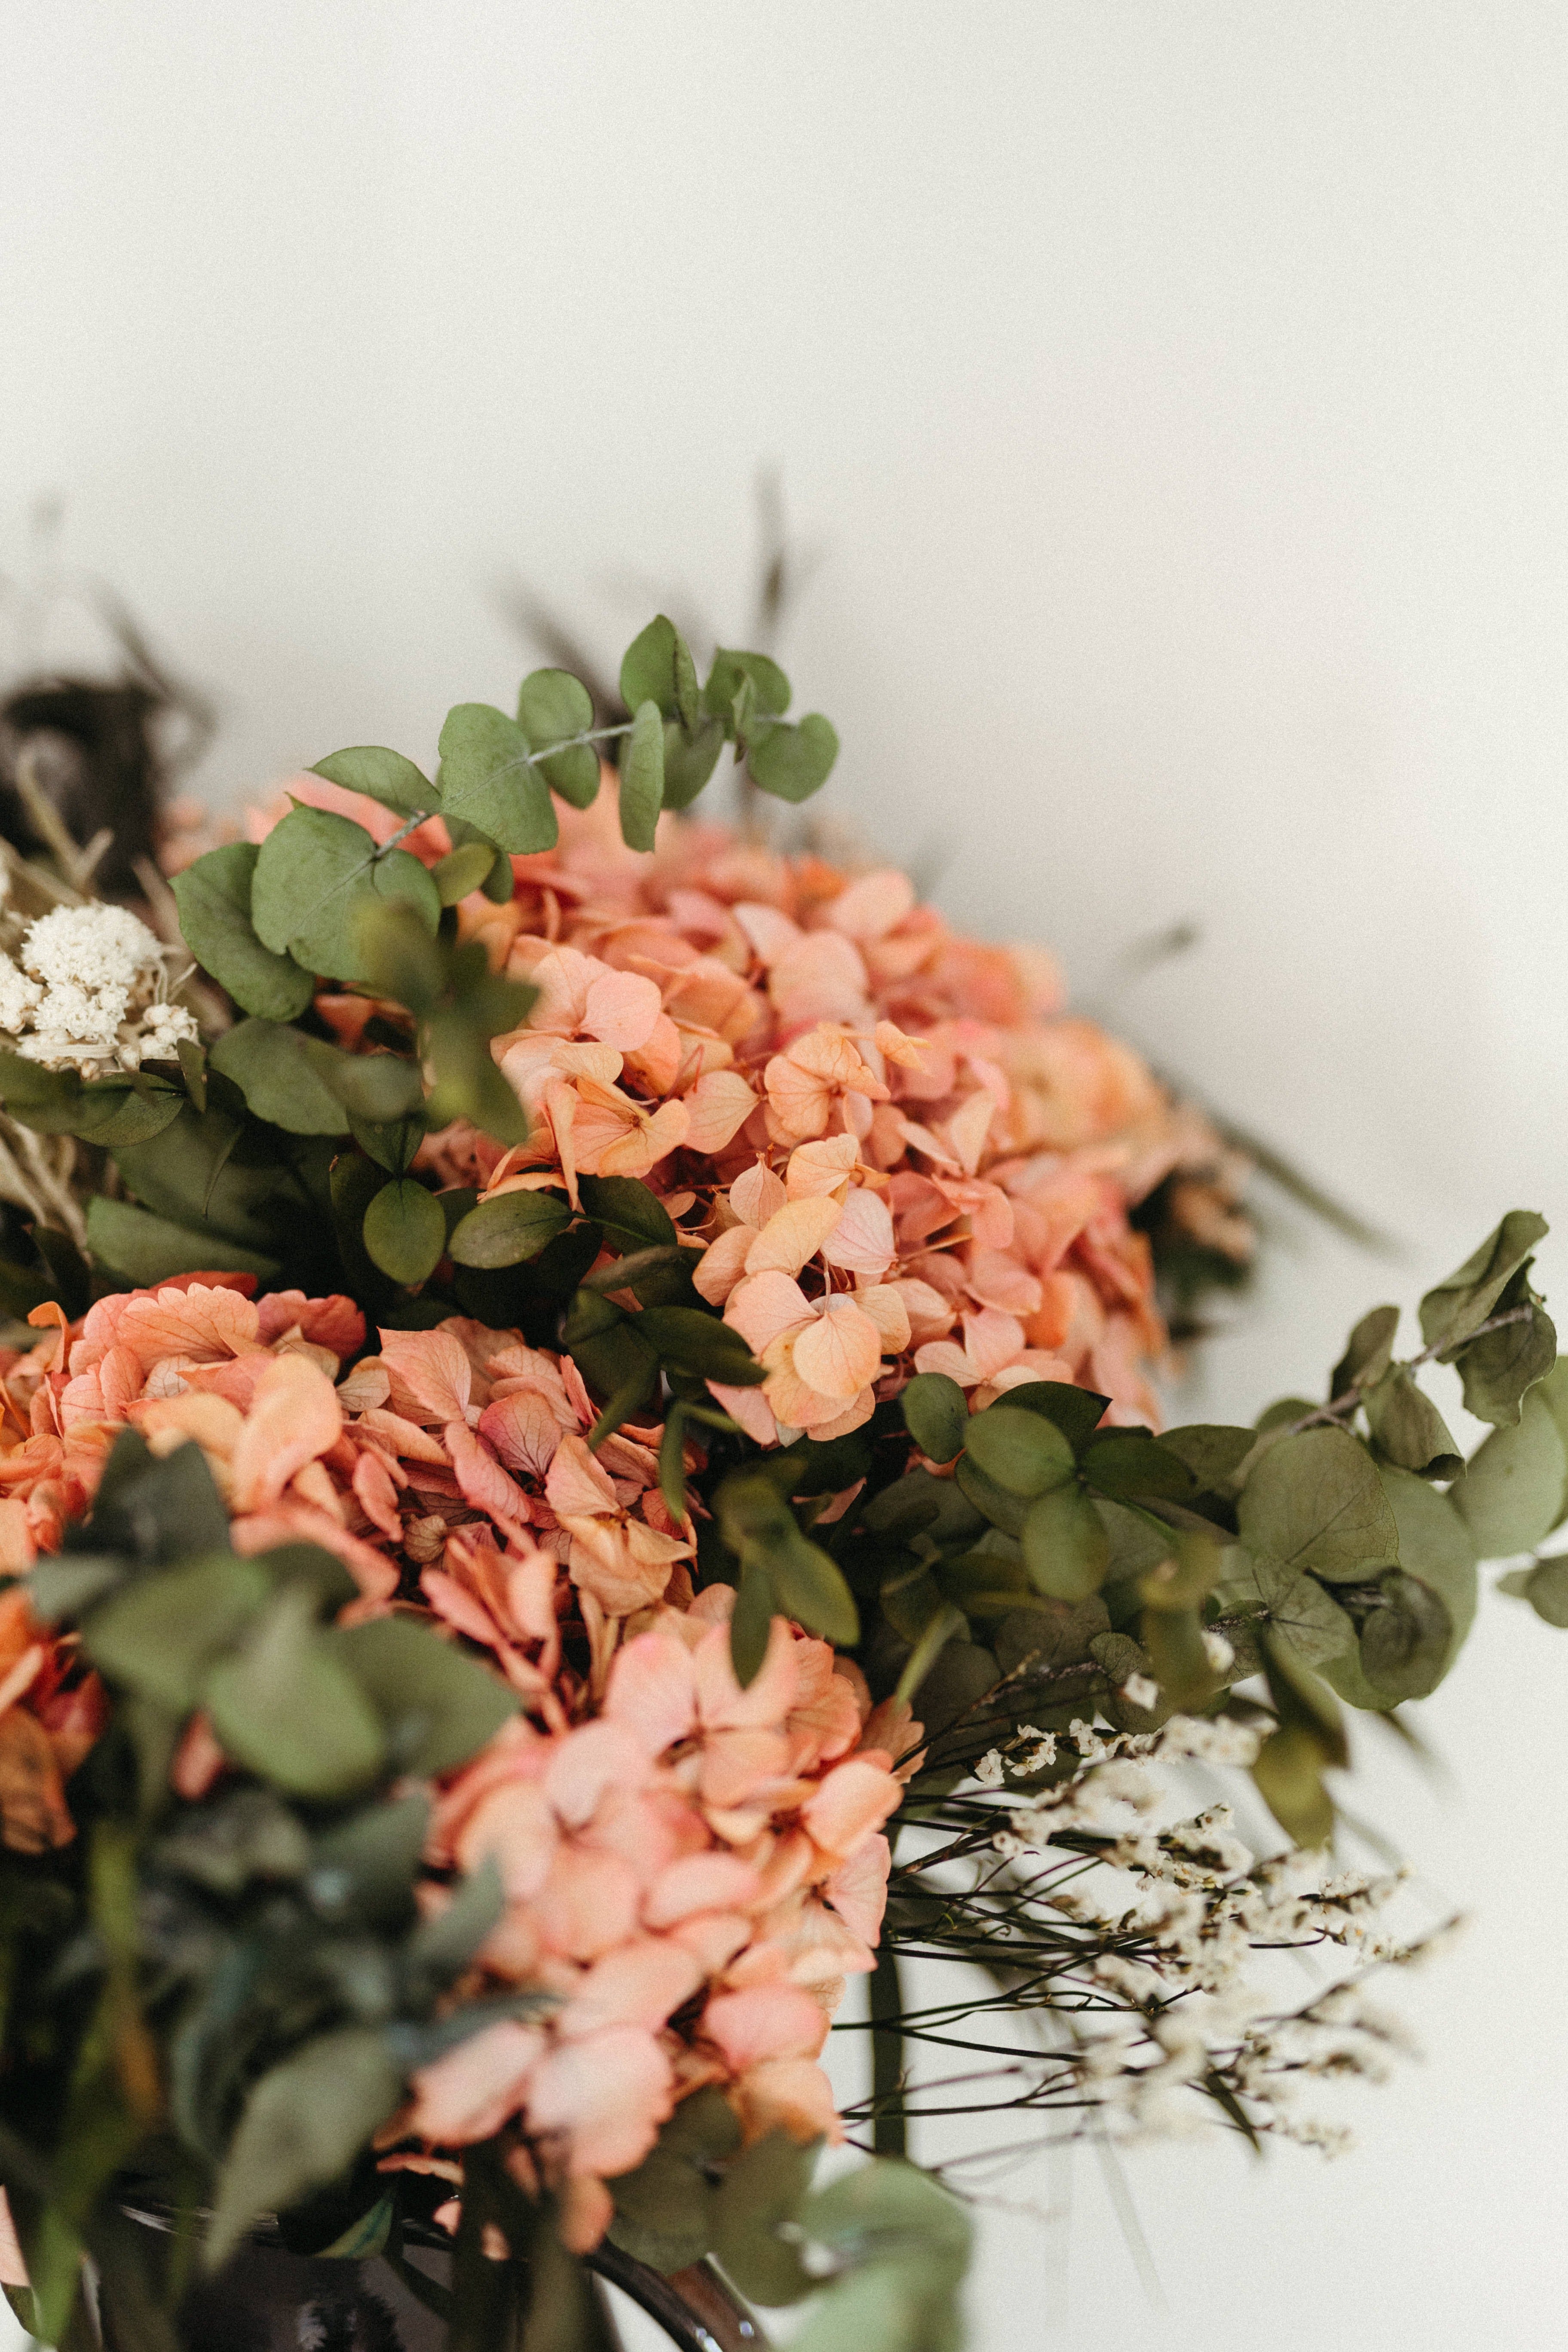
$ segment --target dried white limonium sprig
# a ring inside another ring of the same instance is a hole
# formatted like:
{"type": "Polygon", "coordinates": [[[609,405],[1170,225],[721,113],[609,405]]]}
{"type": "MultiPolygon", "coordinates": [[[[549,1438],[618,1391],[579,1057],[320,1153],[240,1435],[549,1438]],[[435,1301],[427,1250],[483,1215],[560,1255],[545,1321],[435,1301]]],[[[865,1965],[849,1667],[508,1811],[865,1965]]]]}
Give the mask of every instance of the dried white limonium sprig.
{"type": "Polygon", "coordinates": [[[190,1011],[169,1001],[169,950],[137,916],[119,905],[91,902],[77,906],[58,906],[26,925],[12,952],[0,957],[0,1041],[24,1058],[53,1069],[73,1068],[85,1079],[137,1069],[145,1059],[174,1059],[180,1040],[196,1040],[197,1025],[190,1011]]]}
{"type": "MultiPolygon", "coordinates": [[[[964,2112],[979,2105],[1056,2122],[1049,2137],[1161,2134],[1191,2128],[1206,2116],[1258,2138],[1268,2132],[1334,2153],[1349,2140],[1342,2126],[1297,2110],[1299,2094],[1328,2077],[1381,2078],[1411,2045],[1400,2022],[1368,2001],[1365,1979],[1375,1969],[1426,1958],[1445,1931],[1405,1936],[1394,1925],[1407,1874],[1344,1872],[1325,1854],[1296,1851],[1258,1860],[1223,1801],[1190,1813],[1192,1774],[1249,1765],[1259,1737],[1246,1722],[1174,1717],[1152,1734],[1110,1733],[1076,1721],[1068,1734],[1079,1768],[1043,1790],[1008,1792],[1008,1778],[1035,1777],[1056,1761],[1057,1738],[1026,1725],[977,1763],[978,1790],[947,1801],[947,1838],[924,1884],[943,1887],[942,1913],[916,1913],[907,1944],[911,1953],[952,1949],[1007,1980],[1005,2063],[992,2075],[952,2077],[964,2112]],[[1340,1965],[1303,1998],[1298,1971],[1332,1955],[1340,1965]],[[1041,2033],[1037,2058],[1019,2047],[1018,2023],[1031,2011],[1041,2033]],[[976,2095],[985,2080],[996,2084],[995,2099],[976,2095]],[[967,1815],[969,1835],[950,1836],[967,1815]]],[[[964,2003],[907,2027],[911,2038],[1005,2054],[987,2034],[956,2038],[964,2003]]],[[[916,2112],[941,2113],[944,2081],[920,2084],[916,2112]]],[[[937,2168],[960,2177],[990,2157],[937,2168]]],[[[985,2003],[966,2012],[970,2029],[982,2025],[985,2003]]]]}

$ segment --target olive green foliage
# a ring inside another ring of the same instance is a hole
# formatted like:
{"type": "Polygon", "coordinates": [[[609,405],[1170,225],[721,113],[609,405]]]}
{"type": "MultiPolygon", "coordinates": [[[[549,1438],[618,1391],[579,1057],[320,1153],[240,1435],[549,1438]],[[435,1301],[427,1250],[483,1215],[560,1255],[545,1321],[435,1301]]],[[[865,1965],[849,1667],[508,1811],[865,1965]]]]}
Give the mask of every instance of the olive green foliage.
{"type": "MultiPolygon", "coordinates": [[[[1531,1552],[1568,1515],[1568,1388],[1552,1326],[1528,1276],[1544,1221],[1518,1211],[1420,1308],[1425,1348],[1397,1361],[1398,1309],[1377,1307],[1355,1328],[1321,1404],[1298,1398],[1264,1414],[1255,1428],[1191,1425],[1163,1433],[1103,1425],[1104,1398],[1045,1381],[1016,1386],[974,1414],[961,1389],[941,1375],[923,1374],[835,1453],[836,1475],[867,1483],[819,1547],[778,1512],[775,1496],[814,1493],[807,1444],[733,1473],[715,1500],[721,1530],[740,1568],[734,1637],[738,1664],[754,1670],[772,1607],[828,1622],[834,1570],[858,1610],[874,1691],[895,1686],[935,1728],[916,1788],[950,1783],[1010,1716],[1061,1734],[1097,1710],[1122,1730],[1150,1729],[1173,1712],[1256,1711],[1235,1685],[1260,1675],[1271,1724],[1256,1769],[1259,1789],[1292,1836],[1319,1843],[1333,1826],[1325,1773],[1347,1759],[1340,1703],[1385,1713],[1430,1693],[1451,1668],[1475,1613],[1479,1560],[1531,1552]],[[1468,1464],[1421,1382],[1432,1361],[1456,1366],[1469,1406],[1495,1424],[1468,1464]],[[899,1415],[918,1452],[912,1464],[886,1442],[886,1422],[899,1415]],[[1134,1675],[1157,1687],[1152,1706],[1127,1693],[1134,1675]],[[976,1700],[1006,1688],[990,1714],[976,1700]]],[[[1568,1621],[1568,1580],[1562,1559],[1542,1558],[1503,1580],[1552,1623],[1568,1621]]]]}
{"type": "Polygon", "coordinates": [[[226,1509],[194,1443],[158,1461],[129,1433],[110,1454],[91,1517],[31,1574],[28,1597],[37,1615],[75,1632],[110,1696],[110,1725],[69,1791],[79,1839],[57,1855],[3,1857],[0,1902],[8,1998],[0,2041],[5,2098],[0,2161],[28,2258],[36,2333],[59,2343],[73,2325],[83,2250],[93,2255],[120,2340],[172,2352],[179,2265],[118,2222],[127,2177],[185,2212],[186,2254],[199,2206],[213,2209],[199,2258],[218,2262],[261,2212],[296,2213],[294,2242],[326,2247],[375,2206],[384,2186],[364,2152],[370,2136],[399,2105],[410,2072],[496,2015],[536,2012],[538,1996],[442,2013],[442,1998],[501,1912],[501,1889],[492,1869],[457,1885],[447,1908],[426,1918],[414,1899],[431,1807],[420,1782],[474,1754],[516,1708],[500,1679],[422,1626],[398,1618],[346,1629],[332,1622],[356,1588],[334,1556],[304,1543],[243,1559],[230,1550],[226,1509]],[[205,1797],[175,1795],[170,1770],[199,1708],[234,1769],[205,1797]]]}
{"type": "Polygon", "coordinates": [[[742,2149],[734,2113],[721,2093],[706,2089],[682,2103],[639,2168],[612,2183],[616,2207],[611,2237],[625,2252],[668,2273],[713,2252],[741,2292],[751,2301],[777,2307],[817,2297],[795,2341],[818,2352],[955,2352],[963,2340],[955,2298],[970,2251],[971,2227],[963,2209],[927,2175],[906,2162],[878,2158],[819,2189],[810,2186],[818,2151],[775,2131],[742,2149]]]}

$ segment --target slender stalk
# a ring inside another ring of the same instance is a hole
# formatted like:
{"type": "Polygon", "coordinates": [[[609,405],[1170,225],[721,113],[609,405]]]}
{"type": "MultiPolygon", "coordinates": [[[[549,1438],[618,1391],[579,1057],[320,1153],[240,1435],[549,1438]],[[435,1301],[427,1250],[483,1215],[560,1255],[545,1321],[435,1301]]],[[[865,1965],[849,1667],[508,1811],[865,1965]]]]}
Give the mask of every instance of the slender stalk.
{"type": "Polygon", "coordinates": [[[904,2085],[904,2048],[902,1990],[897,1952],[885,1941],[879,1947],[869,1988],[872,2046],[873,2147],[876,2155],[900,2158],[907,2156],[907,2127],[903,2107],[904,2085]]]}

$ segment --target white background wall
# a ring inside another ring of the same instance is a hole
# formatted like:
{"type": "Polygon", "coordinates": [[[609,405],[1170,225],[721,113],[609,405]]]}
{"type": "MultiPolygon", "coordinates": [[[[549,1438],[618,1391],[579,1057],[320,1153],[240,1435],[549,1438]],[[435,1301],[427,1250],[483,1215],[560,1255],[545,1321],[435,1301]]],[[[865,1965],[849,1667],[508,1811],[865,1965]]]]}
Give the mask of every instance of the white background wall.
{"type": "MultiPolygon", "coordinates": [[[[1405,1238],[1407,1260],[1390,1270],[1293,1225],[1241,1333],[1214,1347],[1189,1411],[1248,1416],[1268,1393],[1319,1380],[1356,1310],[1444,1271],[1513,1202],[1563,1215],[1568,570],[1564,454],[1567,24],[1560,5],[1089,0],[814,0],[743,7],[695,0],[272,0],[0,1],[0,569],[23,568],[31,503],[65,494],[67,557],[108,574],[225,709],[207,787],[228,797],[342,742],[378,739],[426,753],[450,701],[508,694],[521,660],[485,590],[512,564],[617,647],[670,582],[744,642],[758,461],[774,462],[822,568],[786,650],[803,694],[841,725],[837,805],[895,854],[942,854],[942,903],[982,930],[1048,938],[1089,995],[1131,939],[1189,916],[1205,939],[1121,1008],[1150,1046],[1405,1238]]],[[[1089,2162],[1067,2228],[994,2221],[975,2304],[982,2351],[1116,2333],[1120,2345],[1437,2347],[1548,2341],[1562,2326],[1564,2051],[1563,1639],[1501,1601],[1426,1720],[1458,1783],[1440,1800],[1373,1754],[1359,1797],[1480,1921],[1466,1950],[1405,1994],[1431,2063],[1358,2103],[1363,2150],[1331,2168],[1288,2150],[1259,2168],[1224,2147],[1149,2157],[1131,2179],[1172,2314],[1149,2309],[1089,2162]]]]}

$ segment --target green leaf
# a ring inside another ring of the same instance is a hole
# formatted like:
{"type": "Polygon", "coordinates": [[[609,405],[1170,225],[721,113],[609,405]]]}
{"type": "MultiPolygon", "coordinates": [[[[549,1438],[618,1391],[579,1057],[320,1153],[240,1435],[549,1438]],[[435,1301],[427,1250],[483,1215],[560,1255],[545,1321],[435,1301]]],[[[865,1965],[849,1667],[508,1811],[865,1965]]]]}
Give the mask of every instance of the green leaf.
{"type": "Polygon", "coordinates": [[[1282,1727],[1266,1739],[1252,1769],[1254,1780],[1274,1817],[1299,1846],[1312,1848],[1326,1845],[1333,1833],[1334,1808],[1323,1780],[1323,1759],[1321,1749],[1306,1727],[1295,1725],[1282,1727]]]}
{"type": "MultiPolygon", "coordinates": [[[[1542,1380],[1533,1392],[1552,1415],[1568,1457],[1568,1357],[1561,1357],[1542,1380]]],[[[1568,1517],[1568,1479],[1565,1479],[1564,1488],[1552,1523],[1553,1528],[1568,1517]]]]}
{"type": "Polygon", "coordinates": [[[858,1613],[847,1582],[832,1559],[805,1537],[792,1509],[765,1473],[749,1470],[731,1474],[720,1486],[713,1503],[725,1544],[742,1558],[743,1566],[764,1569],[777,1607],[839,1646],[852,1646],[859,1638],[858,1613]]]}
{"type": "Polygon", "coordinates": [[[257,1788],[240,1788],[177,1816],[173,1830],[159,1839],[152,1855],[157,1868],[181,1875],[217,1895],[233,1897],[255,1878],[289,1883],[302,1878],[310,1862],[310,1839],[295,1813],[268,1790],[257,1788]]]}
{"type": "Polygon", "coordinates": [[[439,740],[442,810],[470,823],[510,855],[536,854],[554,847],[558,838],[558,825],[549,787],[531,759],[530,740],[521,727],[494,706],[468,702],[453,708],[444,723],[439,740]]]}
{"type": "Polygon", "coordinates": [[[1025,1564],[1036,1590],[1050,1598],[1069,1602],[1085,1600],[1101,1585],[1110,1561],[1110,1540],[1103,1523],[1089,1497],[1075,1485],[1065,1485],[1043,1494],[1028,1508],[1021,1537],[1025,1564]]]}
{"type": "Polygon", "coordinates": [[[198,1701],[204,1672],[212,1660],[235,1643],[272,1596],[271,1582],[258,1564],[221,1552],[137,1580],[95,1610],[82,1639],[88,1654],[102,1673],[177,1714],[186,1714],[198,1701]]]}
{"type": "Polygon", "coordinates": [[[1568,1478],[1568,1454],[1549,1403],[1537,1386],[1523,1398],[1518,1424],[1497,1428],[1471,1459],[1466,1474],[1452,1488],[1452,1501],[1466,1523],[1483,1560],[1501,1558],[1531,1549],[1555,1525],[1568,1478]]]}
{"type": "MultiPolygon", "coordinates": [[[[358,1147],[391,1176],[406,1176],[426,1137],[426,1124],[421,1117],[411,1119],[357,1119],[351,1109],[347,1117],[358,1147]]],[[[472,1201],[472,1190],[465,1196],[472,1201]]]]}
{"type": "Polygon", "coordinates": [[[1065,1435],[1052,1422],[1039,1415],[999,1402],[969,1419],[965,1444],[966,1454],[991,1479],[1015,1496],[1029,1500],[1075,1478],[1074,1454],[1065,1435]]]}
{"type": "Polygon", "coordinates": [[[414,908],[395,901],[372,900],[361,907],[356,924],[356,942],[363,980],[379,994],[402,1005],[422,1021],[436,1011],[445,985],[447,959],[443,948],[414,908]]]}
{"type": "Polygon", "coordinates": [[[1084,1474],[1095,1489],[1110,1500],[1122,1502],[1154,1499],[1184,1500],[1194,1491],[1194,1476],[1184,1460],[1144,1432],[1102,1433],[1086,1449],[1082,1458],[1084,1474]]]}
{"type": "Polygon", "coordinates": [[[660,614],[637,635],[623,657],[618,680],[621,698],[627,709],[635,712],[644,701],[652,700],[665,718],[683,718],[688,725],[694,725],[698,713],[695,677],[689,650],[671,621],[660,614]]]}
{"type": "Polygon", "coordinates": [[[922,1454],[937,1464],[952,1462],[963,1447],[970,1419],[967,1401],[963,1388],[945,1375],[918,1372],[905,1386],[899,1399],[906,1426],[922,1454]]]}
{"type": "Polygon", "coordinates": [[[316,763],[311,772],[344,789],[362,793],[404,816],[435,813],[440,804],[435,788],[414,763],[394,751],[382,747],[358,746],[337,751],[316,763]]]}
{"type": "Polygon", "coordinates": [[[311,1043],[297,1029],[253,1017],[240,1023],[217,1040],[210,1055],[212,1066],[238,1086],[254,1115],[295,1133],[342,1135],[348,1131],[349,1118],[344,1107],[311,1065],[308,1048],[311,1043]]]}
{"type": "Polygon", "coordinates": [[[1450,1357],[1461,1373],[1465,1408],[1476,1416],[1497,1425],[1515,1425],[1524,1394],[1550,1371],[1557,1358],[1557,1331],[1530,1284],[1527,1268],[1521,1268],[1500,1297],[1497,1312],[1530,1309],[1522,1321],[1489,1332],[1462,1346],[1450,1357]]]}
{"type": "Polygon", "coordinates": [[[170,1566],[198,1552],[226,1550],[229,1544],[229,1518],[200,1446],[194,1442],[182,1443],[164,1459],[153,1456],[140,1433],[127,1430],[116,1439],[100,1477],[85,1536],[94,1552],[121,1551],[144,1566],[170,1566]]]}
{"type": "Polygon", "coordinates": [[[1447,1482],[1464,1470],[1464,1459],[1441,1416],[1405,1366],[1394,1366],[1363,1397],[1369,1424],[1382,1454],[1395,1465],[1425,1477],[1447,1482]]]}
{"type": "Polygon", "coordinates": [[[639,1248],[678,1244],[679,1233],[658,1196],[640,1181],[630,1177],[581,1178],[579,1191],[585,1214],[612,1234],[639,1248]]]}
{"type": "Polygon", "coordinates": [[[426,1776],[450,1771],[486,1744],[518,1712],[518,1702],[500,1675],[411,1619],[393,1617],[353,1627],[334,1629],[322,1637],[325,1652],[367,1696],[382,1724],[394,1769],[426,1776]]]}
{"type": "Polygon", "coordinates": [[[1568,1628],[1568,1555],[1556,1555],[1540,1561],[1530,1570],[1500,1578],[1498,1589],[1527,1600],[1542,1620],[1555,1628],[1568,1628]]]}
{"type": "Polygon", "coordinates": [[[662,2128],[654,2148],[635,2171],[616,2177],[611,2185],[617,2212],[609,2235],[622,2250],[668,2274],[701,2259],[714,2246],[713,2208],[716,2191],[708,2176],[735,2152],[740,2140],[740,2126],[723,2094],[711,2084],[683,2100],[662,2128]]]}
{"type": "Polygon", "coordinates": [[[430,870],[443,908],[455,906],[486,883],[496,862],[497,853],[489,844],[475,839],[453,849],[430,870]]]}
{"type": "Polygon", "coordinates": [[[778,716],[787,709],[791,694],[788,679],[776,663],[761,654],[718,648],[702,700],[709,713],[731,724],[736,697],[748,683],[752,690],[755,709],[768,716],[778,716]]]}
{"type": "Polygon", "coordinates": [[[1357,1636],[1354,1622],[1314,1577],[1263,1556],[1253,1563],[1254,1577],[1270,1624],[1275,1626],[1304,1665],[1317,1667],[1355,1650],[1357,1636]]]}
{"type": "Polygon", "coordinates": [[[474,1208],[458,1223],[450,1238],[450,1255],[458,1265],[490,1269],[508,1266],[536,1258],[551,1240],[570,1223],[573,1213],[568,1203],[557,1194],[542,1192],[521,1191],[500,1195],[474,1208]]]}
{"type": "Polygon", "coordinates": [[[715,1316],[689,1307],[658,1307],[647,1308],[634,1321],[637,1334],[654,1347],[661,1362],[677,1371],[731,1386],[758,1385],[766,1376],[740,1333],[715,1316]]]}
{"type": "Polygon", "coordinates": [[[445,1990],[468,1965],[476,1950],[503,1916],[506,1907],[505,1892],[494,1857],[487,1854],[478,1869],[458,1883],[447,1906],[421,1918],[404,1948],[403,1969],[409,1997],[420,2007],[445,1990]]]}
{"type": "Polygon", "coordinates": [[[216,1736],[230,1755],[258,1776],[300,1796],[333,1800],[363,1788],[380,1773],[387,1755],[384,1731],[354,1677],[332,1654],[314,1622],[314,1603],[309,1594],[298,1587],[287,1589],[273,1601],[240,1656],[221,1661],[208,1675],[204,1697],[216,1736]]]}
{"type": "Polygon", "coordinates": [[[1382,1305],[1369,1311],[1356,1325],[1349,1337],[1345,1351],[1331,1376],[1329,1394],[1331,1402],[1347,1393],[1353,1386],[1370,1387],[1383,1379],[1391,1366],[1393,1347],[1400,1318],[1398,1306],[1382,1305]]]}
{"type": "Polygon", "coordinates": [[[144,1073],[134,1085],[129,1077],[82,1082],[75,1071],[49,1071],[22,1056],[0,1049],[0,1100],[10,1116],[38,1133],[74,1135],[106,1147],[133,1146],[161,1134],[185,1108],[184,1089],[144,1073]]]}
{"type": "Polygon", "coordinates": [[[1438,1592],[1449,1613],[1453,1633],[1443,1671],[1450,1667],[1474,1621],[1478,1600],[1477,1554],[1474,1541],[1451,1496],[1441,1494],[1415,1475],[1385,1465],[1379,1472],[1395,1516],[1402,1567],[1438,1592]]]}
{"type": "Polygon", "coordinates": [[[1367,1448],[1342,1428],[1324,1425],[1279,1439],[1253,1468],[1238,1503],[1241,1538],[1250,1551],[1336,1581],[1354,1581],[1398,1561],[1398,1537],[1394,1515],[1367,1448]]]}
{"type": "Polygon", "coordinates": [[[895,1703],[907,1704],[913,1699],[933,1668],[941,1654],[950,1641],[967,1634],[965,1617],[959,1607],[945,1602],[931,1617],[918,1638],[899,1678],[894,1693],[895,1703]]]}
{"type": "Polygon", "coordinates": [[[1159,1441],[1163,1448],[1186,1465],[1198,1489],[1209,1492],[1225,1486],[1258,1442],[1254,1430],[1229,1425],[1194,1424],[1165,1431],[1159,1441]]]}
{"type": "Polygon", "coordinates": [[[837,734],[826,718],[810,713],[796,725],[781,720],[752,735],[747,752],[747,766],[753,782],[763,791],[792,804],[799,804],[822,787],[836,762],[839,748],[837,734]]]}
{"type": "Polygon", "coordinates": [[[1444,1361],[1482,1323],[1490,1318],[1505,1288],[1549,1231],[1546,1220],[1537,1213],[1516,1210],[1507,1214],[1499,1226],[1457,1272],[1425,1296],[1420,1306],[1421,1329],[1428,1346],[1441,1343],[1444,1361]]]}
{"type": "Polygon", "coordinates": [[[281,2210],[343,2172],[402,2097],[402,2074],[380,2032],[353,2026],[318,2036],[262,2078],[249,2095],[220,2174],[203,2259],[210,2271],[218,2267],[261,2214],[281,2210]]]}
{"type": "Polygon", "coordinates": [[[663,807],[679,811],[686,809],[709,782],[726,741],[724,728],[718,719],[705,719],[690,736],[678,720],[667,720],[664,729],[664,766],[663,807]]]}
{"type": "Polygon", "coordinates": [[[621,830],[627,845],[638,851],[651,851],[655,845],[657,822],[663,803],[664,785],[663,760],[664,729],[657,705],[648,699],[637,707],[630,731],[623,741],[619,770],[619,803],[621,830]]]}
{"type": "Polygon", "coordinates": [[[132,1204],[98,1195],[89,1201],[87,1221],[88,1245],[96,1261],[141,1286],[152,1286],[187,1272],[249,1272],[267,1281],[280,1272],[279,1261],[221,1239],[210,1232],[183,1227],[132,1204]]]}
{"type": "Polygon", "coordinates": [[[425,866],[402,848],[380,854],[365,829],[334,814],[298,805],[269,833],[260,847],[252,884],[252,918],[263,944],[279,953],[287,951],[310,971],[353,982],[367,978],[356,922],[361,908],[379,898],[409,904],[433,932],[440,915],[439,897],[425,866]]]}
{"type": "Polygon", "coordinates": [[[200,963],[246,1013],[274,1021],[291,1021],[305,1010],[313,994],[312,976],[288,956],[271,951],[258,939],[251,919],[252,879],[259,853],[258,845],[236,842],[206,853],[172,879],[184,941],[200,963]]]}
{"type": "MultiPolygon", "coordinates": [[[[519,695],[518,720],[534,751],[592,730],[594,721],[593,699],[581,681],[565,670],[548,668],[533,672],[524,679],[519,695]]],[[[539,766],[548,784],[577,809],[589,806],[597,793],[600,769],[597,745],[576,742],[542,761],[539,766]]]]}
{"type": "Polygon", "coordinates": [[[1396,1704],[1426,1696],[1441,1679],[1453,1641],[1453,1623],[1443,1600],[1430,1586],[1402,1570],[1394,1570],[1380,1580],[1380,1601],[1363,1623],[1360,1661],[1370,1683],[1396,1704]]]}
{"type": "Polygon", "coordinates": [[[1076,1453],[1079,1452],[1098,1427],[1110,1399],[1069,1383],[1037,1381],[1016,1385],[1005,1393],[1008,1407],[1040,1413],[1062,1431],[1076,1453]]]}
{"type": "Polygon", "coordinates": [[[967,1447],[958,1459],[953,1480],[962,1495],[995,1527],[1009,1536],[1020,1537],[1029,1507],[1028,1502],[994,1480],[982,1469],[967,1447]]]}
{"type": "Polygon", "coordinates": [[[394,1280],[409,1287],[422,1282],[431,1274],[446,1248],[446,1223],[440,1206],[432,1193],[415,1178],[404,1176],[383,1185],[370,1202],[363,1218],[363,1234],[365,1249],[374,1263],[394,1280]]]}
{"type": "Polygon", "coordinates": [[[736,1602],[731,1622],[731,1661],[735,1676],[742,1687],[748,1687],[760,1670],[766,1654],[774,1607],[771,1579],[759,1559],[749,1555],[742,1559],[736,1602]]]}
{"type": "Polygon", "coordinates": [[[794,2224],[815,2170],[818,2143],[802,2146],[779,2128],[756,2141],[730,2165],[713,2204],[714,2250],[739,2290],[750,2299],[774,2305],[795,2302],[811,2290],[814,2281],[796,2243],[780,2234],[782,2225],[794,2224]]]}

